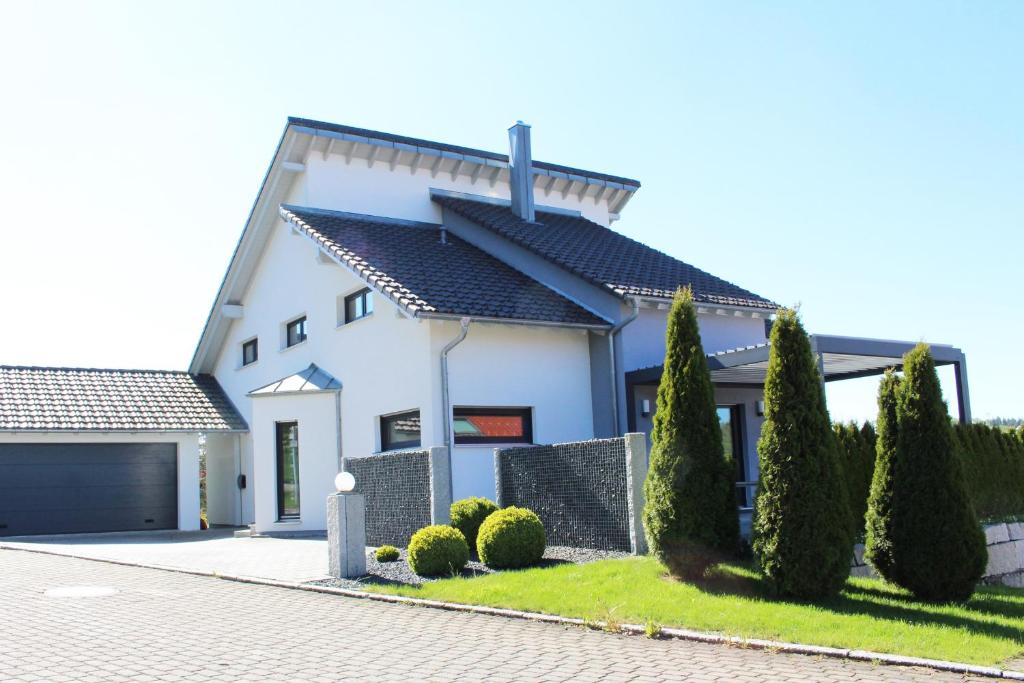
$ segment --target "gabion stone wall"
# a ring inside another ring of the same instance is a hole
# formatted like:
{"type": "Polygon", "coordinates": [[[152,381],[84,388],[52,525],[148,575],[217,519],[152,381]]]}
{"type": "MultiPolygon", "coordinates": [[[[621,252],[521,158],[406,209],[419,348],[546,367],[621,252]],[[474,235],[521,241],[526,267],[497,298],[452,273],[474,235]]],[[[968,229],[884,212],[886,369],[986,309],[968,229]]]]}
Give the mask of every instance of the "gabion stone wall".
{"type": "Polygon", "coordinates": [[[356,483],[355,491],[364,495],[366,499],[366,537],[368,546],[390,544],[400,547],[406,547],[412,535],[421,528],[431,524],[430,466],[428,451],[402,451],[364,457],[345,459],[345,469],[354,476],[356,483]]]}
{"type": "Polygon", "coordinates": [[[496,480],[500,505],[526,507],[536,512],[544,523],[549,545],[631,551],[630,526],[625,438],[617,438],[544,446],[495,449],[496,480]]]}

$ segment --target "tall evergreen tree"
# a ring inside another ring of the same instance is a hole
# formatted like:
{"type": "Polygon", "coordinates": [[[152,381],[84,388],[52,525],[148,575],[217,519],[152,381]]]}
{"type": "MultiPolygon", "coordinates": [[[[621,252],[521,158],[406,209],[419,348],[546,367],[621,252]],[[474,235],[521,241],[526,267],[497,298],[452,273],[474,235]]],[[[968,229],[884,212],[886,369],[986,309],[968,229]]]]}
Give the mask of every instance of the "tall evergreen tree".
{"type": "Polygon", "coordinates": [[[762,572],[778,593],[801,598],[818,598],[837,594],[849,574],[853,542],[853,532],[843,475],[825,403],[824,389],[808,337],[795,311],[783,309],[772,327],[770,352],[765,385],[765,419],[758,444],[761,472],[755,507],[753,548],[762,572]]]}
{"type": "Polygon", "coordinates": [[[939,601],[967,600],[984,571],[987,559],[985,540],[967,492],[960,460],[955,453],[946,404],[943,400],[933,360],[927,345],[920,344],[904,356],[904,379],[898,383],[890,374],[883,380],[879,403],[879,452],[869,509],[869,520],[866,557],[884,578],[911,591],[920,599],[939,601]]]}
{"type": "Polygon", "coordinates": [[[890,576],[895,562],[893,556],[893,544],[888,523],[892,519],[894,502],[893,472],[897,446],[898,423],[896,410],[897,396],[901,378],[889,369],[884,375],[879,385],[876,451],[876,459],[866,520],[865,559],[883,576],[890,576]]]}
{"type": "Polygon", "coordinates": [[[672,573],[687,578],[699,576],[716,558],[738,549],[739,529],[734,484],[734,465],[730,452],[725,454],[710,375],[702,345],[691,290],[684,289],[677,292],[668,318],[665,361],[657,396],[657,408],[654,418],[650,464],[644,487],[645,499],[643,522],[650,551],[667,565],[672,573]]]}

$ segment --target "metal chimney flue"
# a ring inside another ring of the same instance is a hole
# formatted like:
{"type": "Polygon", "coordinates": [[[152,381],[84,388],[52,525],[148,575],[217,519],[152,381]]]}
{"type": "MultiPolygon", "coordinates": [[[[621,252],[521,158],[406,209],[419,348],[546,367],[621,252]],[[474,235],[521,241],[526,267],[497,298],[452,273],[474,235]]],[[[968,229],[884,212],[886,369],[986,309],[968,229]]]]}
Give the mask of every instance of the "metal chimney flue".
{"type": "Polygon", "coordinates": [[[535,222],[535,213],[533,191],[533,178],[530,137],[530,126],[518,120],[515,125],[509,128],[509,161],[511,200],[512,212],[522,219],[529,222],[535,222]]]}

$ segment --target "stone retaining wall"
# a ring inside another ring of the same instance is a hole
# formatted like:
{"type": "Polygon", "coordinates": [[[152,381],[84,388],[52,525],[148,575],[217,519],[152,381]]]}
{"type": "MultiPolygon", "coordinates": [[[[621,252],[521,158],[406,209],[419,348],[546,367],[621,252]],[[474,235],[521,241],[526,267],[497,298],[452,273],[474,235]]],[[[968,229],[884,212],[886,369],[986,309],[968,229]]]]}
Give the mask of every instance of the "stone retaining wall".
{"type": "Polygon", "coordinates": [[[532,509],[544,522],[549,544],[588,548],[645,552],[640,516],[643,506],[642,487],[647,467],[646,438],[643,434],[628,434],[624,437],[540,446],[495,449],[494,457],[497,503],[504,508],[513,505],[532,509]]]}
{"type": "MultiPolygon", "coordinates": [[[[999,583],[1015,587],[1024,587],[1024,522],[990,524],[983,526],[987,542],[988,562],[983,580],[987,583],[999,583]]],[[[864,548],[863,544],[856,544],[851,576],[872,577],[876,576],[874,570],[863,561],[864,548]]]]}

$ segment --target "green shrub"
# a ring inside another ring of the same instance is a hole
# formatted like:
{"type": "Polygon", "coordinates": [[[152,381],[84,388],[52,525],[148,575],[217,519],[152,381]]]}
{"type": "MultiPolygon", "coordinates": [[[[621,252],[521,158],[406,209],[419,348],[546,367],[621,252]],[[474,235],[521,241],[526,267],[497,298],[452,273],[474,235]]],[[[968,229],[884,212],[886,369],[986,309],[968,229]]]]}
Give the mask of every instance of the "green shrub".
{"type": "Polygon", "coordinates": [[[978,519],[993,521],[1024,516],[1024,441],[1013,433],[1004,431],[982,424],[958,424],[953,433],[955,449],[963,467],[964,477],[978,519]]]}
{"type": "Polygon", "coordinates": [[[389,545],[383,545],[378,548],[375,553],[375,559],[379,562],[392,562],[397,561],[400,557],[400,551],[396,547],[389,545]]]}
{"type": "Polygon", "coordinates": [[[464,536],[459,530],[447,525],[431,525],[421,529],[412,536],[408,548],[408,563],[411,570],[418,575],[429,576],[447,575],[458,573],[465,566],[469,559],[469,550],[464,536]]]}
{"type": "Polygon", "coordinates": [[[479,527],[488,516],[499,509],[497,505],[489,499],[481,497],[471,497],[454,502],[450,507],[450,524],[461,531],[465,537],[468,545],[471,549],[475,549],[479,527]]]}
{"type": "Polygon", "coordinates": [[[851,513],[851,520],[856,538],[864,533],[865,517],[875,461],[875,436],[873,428],[866,422],[861,428],[852,422],[847,424],[834,424],[833,429],[851,513]]]}
{"type": "Polygon", "coordinates": [[[488,516],[480,527],[477,542],[477,551],[481,561],[491,568],[513,568],[529,566],[537,562],[542,558],[546,544],[546,534],[540,518],[530,510],[513,506],[499,510],[488,516]]]}
{"type": "Polygon", "coordinates": [[[645,502],[642,517],[649,548],[676,576],[689,579],[698,577],[723,554],[735,555],[739,548],[739,527],[734,483],[736,470],[730,453],[724,451],[711,378],[700,336],[691,289],[677,291],[668,319],[664,367],[658,390],[649,470],[644,485],[645,502]]]}
{"type": "Polygon", "coordinates": [[[962,601],[970,597],[986,566],[987,556],[984,536],[970,500],[961,463],[954,450],[953,433],[928,345],[920,344],[903,357],[904,378],[901,382],[890,373],[883,379],[879,395],[879,435],[878,460],[869,503],[867,538],[865,556],[884,578],[910,591],[919,599],[938,601],[962,601]]]}
{"type": "Polygon", "coordinates": [[[771,343],[765,386],[765,418],[758,443],[761,473],[755,504],[753,550],[761,570],[772,588],[780,594],[802,598],[819,598],[837,594],[849,575],[853,541],[853,531],[843,475],[825,404],[824,390],[807,335],[794,310],[781,310],[772,328],[771,343]]]}

